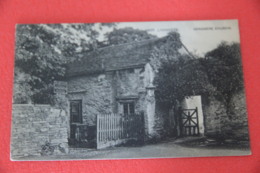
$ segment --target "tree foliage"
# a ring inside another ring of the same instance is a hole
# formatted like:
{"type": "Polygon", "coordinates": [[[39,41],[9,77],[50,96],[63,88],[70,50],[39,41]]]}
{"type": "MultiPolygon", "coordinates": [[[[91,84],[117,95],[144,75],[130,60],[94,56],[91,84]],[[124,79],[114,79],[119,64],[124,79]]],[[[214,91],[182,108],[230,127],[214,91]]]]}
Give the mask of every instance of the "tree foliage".
{"type": "Polygon", "coordinates": [[[25,103],[29,102],[38,103],[50,103],[53,99],[53,81],[61,79],[64,77],[66,69],[66,64],[71,62],[78,58],[82,58],[82,52],[86,51],[90,51],[98,47],[98,37],[103,27],[113,27],[115,24],[69,24],[71,25],[63,24],[45,24],[43,25],[18,25],[16,33],[16,49],[15,70],[14,93],[14,103],[25,103]]]}
{"type": "Polygon", "coordinates": [[[49,99],[51,95],[48,91],[51,87],[51,81],[58,78],[62,77],[65,73],[65,62],[60,55],[53,47],[57,42],[58,37],[52,32],[48,32],[40,26],[36,25],[18,25],[17,28],[16,53],[15,66],[15,83],[14,102],[25,102],[30,101],[37,102],[39,93],[46,92],[45,97],[41,97],[43,103],[44,102],[49,99]],[[24,93],[24,91],[31,91],[29,92],[24,93]],[[27,88],[21,88],[22,86],[27,88]]]}
{"type": "Polygon", "coordinates": [[[199,60],[189,59],[179,59],[175,60],[170,60],[162,62],[162,64],[155,79],[155,85],[157,86],[156,93],[157,100],[162,103],[169,106],[169,108],[173,106],[182,101],[184,97],[192,95],[203,95],[209,93],[212,89],[208,81],[208,78],[205,72],[204,66],[202,66],[199,60]]]}
{"type": "Polygon", "coordinates": [[[228,107],[231,99],[234,94],[243,89],[243,78],[241,62],[240,46],[241,45],[237,43],[229,44],[223,42],[215,49],[211,51],[206,54],[206,59],[205,64],[208,76],[211,83],[216,89],[228,107]]]}
{"type": "Polygon", "coordinates": [[[157,86],[156,93],[156,99],[161,103],[168,106],[169,109],[173,106],[176,106],[177,103],[182,101],[182,99],[186,96],[197,94],[203,94],[207,92],[207,87],[209,87],[207,75],[206,76],[204,66],[202,66],[199,59],[193,59],[189,54],[189,52],[181,53],[180,49],[183,49],[183,45],[181,41],[180,34],[177,32],[170,32],[163,43],[156,47],[152,54],[151,60],[151,64],[157,73],[155,79],[155,85],[157,86]]]}
{"type": "Polygon", "coordinates": [[[158,101],[167,105],[172,106],[178,101],[180,102],[186,96],[195,95],[199,94],[205,96],[214,96],[221,99],[225,102],[227,107],[227,111],[232,97],[235,93],[243,89],[243,84],[240,51],[240,47],[238,43],[234,43],[229,45],[226,43],[221,43],[217,48],[207,53],[205,58],[189,59],[186,58],[170,59],[162,61],[155,80],[155,83],[157,87],[156,94],[158,101]]]}

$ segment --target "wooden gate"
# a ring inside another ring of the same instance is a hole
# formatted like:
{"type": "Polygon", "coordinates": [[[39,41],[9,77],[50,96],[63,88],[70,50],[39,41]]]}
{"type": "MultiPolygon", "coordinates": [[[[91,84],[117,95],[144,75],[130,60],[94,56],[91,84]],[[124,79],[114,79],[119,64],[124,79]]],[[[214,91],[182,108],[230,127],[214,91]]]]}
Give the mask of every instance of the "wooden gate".
{"type": "Polygon", "coordinates": [[[181,132],[182,136],[192,136],[199,135],[199,126],[198,115],[198,111],[197,107],[194,109],[182,109],[181,112],[181,132]]]}
{"type": "Polygon", "coordinates": [[[140,141],[143,140],[144,134],[144,119],[143,114],[130,114],[126,115],[112,114],[106,114],[104,115],[97,115],[97,149],[99,149],[117,145],[124,143],[130,140],[140,141]]]}

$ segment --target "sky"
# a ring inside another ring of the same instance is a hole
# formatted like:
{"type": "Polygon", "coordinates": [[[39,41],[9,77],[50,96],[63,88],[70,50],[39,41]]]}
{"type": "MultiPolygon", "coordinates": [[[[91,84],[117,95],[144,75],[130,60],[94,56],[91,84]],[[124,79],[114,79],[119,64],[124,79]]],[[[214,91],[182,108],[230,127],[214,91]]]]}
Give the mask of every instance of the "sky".
{"type": "Polygon", "coordinates": [[[132,22],[118,23],[117,29],[118,28],[131,27],[136,29],[145,30],[154,35],[161,37],[165,36],[168,32],[173,31],[177,31],[180,33],[183,44],[187,47],[190,52],[194,53],[199,56],[203,56],[209,51],[214,49],[223,41],[230,43],[235,42],[240,42],[238,23],[238,20],[212,20],[210,21],[177,21],[171,22],[167,21],[155,22],[132,22]]]}

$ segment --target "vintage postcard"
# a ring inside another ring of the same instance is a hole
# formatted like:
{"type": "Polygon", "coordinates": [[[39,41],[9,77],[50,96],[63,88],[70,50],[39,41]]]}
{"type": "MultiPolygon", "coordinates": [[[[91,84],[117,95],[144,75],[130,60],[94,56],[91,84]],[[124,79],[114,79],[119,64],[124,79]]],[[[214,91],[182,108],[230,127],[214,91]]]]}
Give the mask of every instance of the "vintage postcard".
{"type": "Polygon", "coordinates": [[[16,29],[16,43],[12,122],[11,153],[11,160],[63,160],[106,159],[163,158],[250,155],[248,124],[240,49],[239,29],[237,20],[215,20],[211,21],[144,22],[110,23],[70,24],[17,24],[16,29]]]}

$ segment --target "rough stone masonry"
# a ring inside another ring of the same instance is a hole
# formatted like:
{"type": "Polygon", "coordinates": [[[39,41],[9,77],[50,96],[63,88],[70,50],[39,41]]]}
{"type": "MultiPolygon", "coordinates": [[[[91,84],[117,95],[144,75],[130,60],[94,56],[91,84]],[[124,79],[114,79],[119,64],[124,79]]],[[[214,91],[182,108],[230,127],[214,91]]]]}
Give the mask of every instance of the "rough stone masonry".
{"type": "Polygon", "coordinates": [[[25,105],[17,104],[13,104],[12,130],[11,155],[11,159],[16,160],[22,157],[31,156],[39,156],[45,154],[62,154],[68,152],[68,128],[69,122],[68,117],[66,111],[61,109],[55,108],[49,105],[41,105],[23,104],[25,105]]]}

